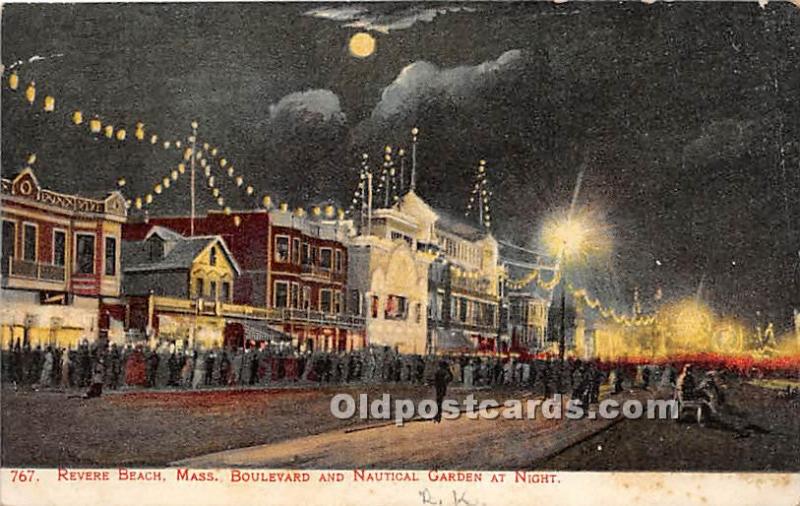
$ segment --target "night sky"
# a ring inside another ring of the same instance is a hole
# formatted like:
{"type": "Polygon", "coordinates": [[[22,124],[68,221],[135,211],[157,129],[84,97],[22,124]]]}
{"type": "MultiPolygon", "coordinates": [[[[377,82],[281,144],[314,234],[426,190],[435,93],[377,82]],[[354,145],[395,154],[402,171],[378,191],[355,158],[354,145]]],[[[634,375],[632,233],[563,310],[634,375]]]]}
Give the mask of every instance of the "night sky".
{"type": "MultiPolygon", "coordinates": [[[[579,171],[585,170],[578,204],[602,215],[613,237],[613,255],[598,262],[584,281],[620,307],[629,307],[635,285],[647,304],[659,286],[668,300],[695,293],[702,282],[702,294],[719,312],[787,328],[792,306],[800,307],[800,51],[800,10],[788,3],[656,3],[604,3],[436,4],[437,12],[421,4],[292,4],[4,5],[2,20],[2,61],[7,67],[19,60],[20,91],[2,91],[2,166],[4,178],[22,167],[27,153],[37,153],[36,172],[43,184],[57,190],[94,194],[115,188],[117,177],[127,177],[126,196],[145,194],[180,161],[180,152],[136,141],[132,136],[137,120],[163,138],[187,138],[194,118],[200,123],[199,138],[217,147],[261,194],[298,206],[333,201],[347,207],[357,182],[358,156],[364,150],[377,159],[384,144],[408,145],[411,126],[420,127],[418,192],[435,206],[456,215],[464,212],[478,159],[487,159],[494,193],[492,207],[494,235],[524,245],[537,247],[538,230],[544,218],[568,205],[579,171]],[[89,135],[86,124],[75,128],[67,118],[74,108],[127,128],[130,137],[123,143],[89,135]],[[33,78],[39,93],[56,96],[58,110],[50,115],[26,105],[21,90],[33,78]],[[376,52],[365,60],[352,57],[347,48],[349,37],[367,29],[377,40],[376,52]]],[[[151,213],[188,212],[188,191],[166,191],[151,208],[151,213]]],[[[233,207],[252,207],[255,201],[229,183],[221,183],[222,194],[233,207]]],[[[207,191],[201,191],[203,207],[216,207],[207,191]]]]}

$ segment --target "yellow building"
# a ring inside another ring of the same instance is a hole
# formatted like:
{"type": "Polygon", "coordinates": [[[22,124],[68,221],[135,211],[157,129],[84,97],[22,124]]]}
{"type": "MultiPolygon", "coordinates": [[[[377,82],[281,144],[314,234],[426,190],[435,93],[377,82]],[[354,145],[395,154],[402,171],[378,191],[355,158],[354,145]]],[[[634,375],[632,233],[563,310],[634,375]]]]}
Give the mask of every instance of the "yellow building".
{"type": "Polygon", "coordinates": [[[240,274],[240,269],[222,236],[201,236],[185,237],[165,227],[154,226],[142,241],[126,241],[123,246],[123,289],[128,298],[134,300],[149,300],[146,311],[137,309],[143,304],[130,303],[131,311],[130,326],[143,332],[152,339],[158,338],[186,342],[204,342],[206,346],[219,345],[224,341],[224,319],[185,314],[179,301],[197,308],[232,302],[236,277],[240,274]],[[153,298],[163,301],[174,299],[175,312],[169,311],[169,304],[163,303],[161,312],[151,303],[153,298]]]}

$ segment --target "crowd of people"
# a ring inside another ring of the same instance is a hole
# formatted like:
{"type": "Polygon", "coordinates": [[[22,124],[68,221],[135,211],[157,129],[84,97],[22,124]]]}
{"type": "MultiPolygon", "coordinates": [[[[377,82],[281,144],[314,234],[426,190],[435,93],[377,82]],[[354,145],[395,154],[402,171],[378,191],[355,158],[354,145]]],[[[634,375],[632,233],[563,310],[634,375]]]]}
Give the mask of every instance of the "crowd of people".
{"type": "MultiPolygon", "coordinates": [[[[29,385],[38,388],[89,388],[88,397],[100,395],[102,388],[115,389],[126,387],[195,389],[217,387],[234,387],[299,382],[326,384],[351,383],[386,383],[431,384],[442,361],[442,356],[400,354],[389,348],[371,347],[356,351],[299,353],[290,349],[277,349],[267,346],[247,348],[217,348],[206,350],[179,350],[167,343],[156,350],[143,346],[99,345],[85,341],[75,348],[32,347],[17,340],[9,349],[3,350],[3,380],[6,384],[29,385]]],[[[562,365],[559,361],[492,356],[452,355],[444,358],[453,383],[468,388],[508,386],[533,388],[547,396],[557,392],[567,393],[588,403],[597,401],[601,383],[608,382],[616,393],[628,385],[637,385],[647,388],[658,380],[674,387],[677,373],[672,367],[641,366],[608,368],[596,363],[570,359],[562,365]]]]}

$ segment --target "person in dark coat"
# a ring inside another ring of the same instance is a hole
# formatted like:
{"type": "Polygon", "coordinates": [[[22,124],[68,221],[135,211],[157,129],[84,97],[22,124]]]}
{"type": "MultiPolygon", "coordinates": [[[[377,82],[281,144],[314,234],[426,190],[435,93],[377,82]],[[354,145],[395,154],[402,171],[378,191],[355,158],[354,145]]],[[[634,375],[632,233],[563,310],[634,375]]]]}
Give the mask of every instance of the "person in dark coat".
{"type": "Polygon", "coordinates": [[[205,355],[205,366],[203,382],[205,386],[211,386],[213,378],[214,369],[216,358],[216,351],[217,350],[213,349],[205,355]]]}
{"type": "Polygon", "coordinates": [[[111,346],[109,353],[108,374],[109,381],[108,381],[110,388],[116,390],[119,384],[122,371],[122,358],[117,346],[114,342],[111,346]]]}
{"type": "Polygon", "coordinates": [[[76,382],[79,387],[87,387],[89,383],[91,374],[91,358],[89,352],[88,342],[85,339],[78,348],[77,353],[76,370],[77,380],[76,382]]]}
{"type": "Polygon", "coordinates": [[[441,360],[434,376],[433,380],[436,396],[436,400],[437,410],[434,419],[434,423],[440,423],[442,415],[442,407],[448,384],[454,379],[446,360],[441,360]]]}
{"type": "Polygon", "coordinates": [[[90,384],[88,389],[84,395],[71,395],[67,398],[80,398],[87,399],[100,397],[102,394],[102,390],[105,379],[106,372],[105,367],[105,360],[103,356],[100,356],[95,362],[92,368],[92,373],[90,377],[90,384]]]}
{"type": "Polygon", "coordinates": [[[149,355],[147,361],[147,386],[152,388],[157,385],[156,378],[157,378],[158,366],[160,359],[158,353],[154,350],[152,350],[149,355]]]}
{"type": "Polygon", "coordinates": [[[41,346],[37,345],[35,349],[31,352],[31,356],[27,380],[30,385],[39,383],[43,360],[43,354],[41,346]]]}
{"type": "Polygon", "coordinates": [[[219,381],[221,386],[228,386],[231,366],[227,351],[223,351],[221,355],[220,364],[220,376],[219,381]]]}
{"type": "Polygon", "coordinates": [[[174,349],[173,349],[169,356],[167,363],[168,368],[169,372],[168,382],[168,386],[173,387],[178,386],[179,377],[181,366],[178,358],[174,349]]]}

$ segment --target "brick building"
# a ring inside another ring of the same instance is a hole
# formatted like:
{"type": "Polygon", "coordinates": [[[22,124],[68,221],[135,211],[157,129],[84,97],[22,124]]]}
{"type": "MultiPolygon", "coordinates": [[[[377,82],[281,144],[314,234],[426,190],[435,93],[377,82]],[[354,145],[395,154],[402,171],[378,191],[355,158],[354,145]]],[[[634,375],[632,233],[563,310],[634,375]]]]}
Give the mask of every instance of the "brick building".
{"type": "Polygon", "coordinates": [[[2,277],[0,321],[4,346],[12,340],[28,341],[32,346],[51,344],[62,346],[73,345],[83,339],[111,338],[122,339],[122,328],[119,314],[121,271],[120,259],[121,229],[127,215],[124,198],[117,191],[96,199],[60,193],[41,187],[32,169],[26,168],[13,179],[3,179],[0,212],[2,216],[2,277]]]}
{"type": "MultiPolygon", "coordinates": [[[[272,329],[292,337],[293,344],[300,349],[352,349],[365,345],[363,319],[346,313],[347,257],[346,240],[350,233],[351,223],[334,215],[331,208],[324,213],[317,208],[309,214],[301,210],[292,212],[285,205],[271,210],[237,211],[229,215],[213,211],[194,220],[195,235],[219,235],[228,246],[240,269],[233,295],[234,304],[270,309],[264,318],[272,329]]],[[[173,217],[150,217],[147,223],[129,223],[123,231],[125,240],[138,241],[144,238],[153,225],[160,225],[187,236],[192,228],[189,216],[173,217]]],[[[240,334],[245,341],[263,332],[231,315],[228,320],[229,333],[240,334]]]]}

